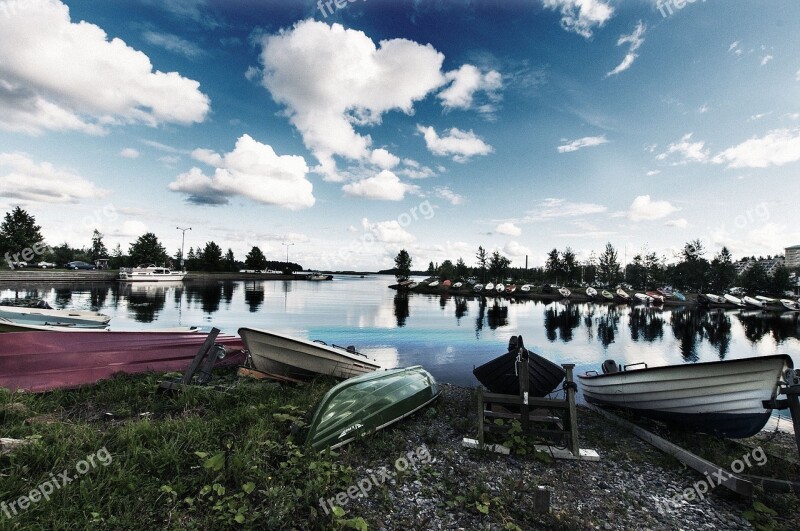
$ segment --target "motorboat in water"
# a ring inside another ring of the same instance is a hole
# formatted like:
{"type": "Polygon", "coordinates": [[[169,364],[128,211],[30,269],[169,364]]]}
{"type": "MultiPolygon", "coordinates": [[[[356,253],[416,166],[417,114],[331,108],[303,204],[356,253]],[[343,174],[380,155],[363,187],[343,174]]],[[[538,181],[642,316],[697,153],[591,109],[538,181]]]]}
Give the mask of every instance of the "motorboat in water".
{"type": "Polygon", "coordinates": [[[0,318],[4,318],[19,324],[42,326],[66,326],[92,328],[104,328],[110,320],[109,316],[98,312],[79,310],[66,310],[47,308],[16,306],[0,306],[0,318]]]}
{"type": "Polygon", "coordinates": [[[763,428],[770,416],[771,410],[764,407],[763,402],[776,398],[784,371],[794,366],[789,355],[771,355],[721,361],[652,367],[639,363],[620,368],[612,359],[603,363],[601,374],[593,370],[578,377],[585,400],[590,403],[621,408],[649,418],[671,422],[700,431],[730,438],[744,438],[756,434],[763,428]]]}
{"type": "Polygon", "coordinates": [[[375,371],[381,368],[379,363],[359,353],[352,347],[345,348],[327,344],[321,341],[311,341],[278,334],[264,330],[242,327],[238,331],[250,356],[255,369],[264,373],[304,380],[320,375],[325,375],[344,379],[375,371]]]}
{"type": "Polygon", "coordinates": [[[473,373],[480,383],[492,393],[516,395],[520,394],[518,365],[523,358],[527,358],[529,365],[529,396],[542,397],[554,391],[563,380],[566,374],[562,367],[533,352],[527,350],[524,346],[522,336],[512,336],[509,341],[508,352],[480,366],[473,369],[473,373]]]}
{"type": "Polygon", "coordinates": [[[124,282],[153,282],[168,281],[179,282],[183,280],[187,273],[179,271],[173,271],[169,268],[157,266],[153,264],[142,264],[132,268],[121,268],[118,280],[124,282]]]}
{"type": "Polygon", "coordinates": [[[441,391],[434,377],[419,365],[411,367],[372,372],[345,380],[328,391],[317,407],[310,423],[306,443],[316,450],[334,449],[350,442],[357,438],[373,433],[406,417],[426,406],[439,397],[441,391]]]}

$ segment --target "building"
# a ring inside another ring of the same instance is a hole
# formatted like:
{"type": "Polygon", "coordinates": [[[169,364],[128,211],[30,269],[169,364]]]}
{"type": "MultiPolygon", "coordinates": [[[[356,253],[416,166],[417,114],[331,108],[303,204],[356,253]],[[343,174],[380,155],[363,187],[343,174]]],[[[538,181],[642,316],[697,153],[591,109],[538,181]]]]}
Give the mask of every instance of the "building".
{"type": "Polygon", "coordinates": [[[789,269],[800,268],[800,245],[796,245],[791,247],[787,247],[785,250],[785,266],[789,269]]]}
{"type": "MultiPolygon", "coordinates": [[[[772,276],[778,267],[788,267],[788,260],[781,256],[775,256],[777,257],[757,260],[755,259],[744,258],[733,264],[736,269],[737,275],[741,275],[747,271],[754,264],[758,263],[768,276],[772,276]]],[[[798,248],[800,251],[800,246],[798,248]]]]}

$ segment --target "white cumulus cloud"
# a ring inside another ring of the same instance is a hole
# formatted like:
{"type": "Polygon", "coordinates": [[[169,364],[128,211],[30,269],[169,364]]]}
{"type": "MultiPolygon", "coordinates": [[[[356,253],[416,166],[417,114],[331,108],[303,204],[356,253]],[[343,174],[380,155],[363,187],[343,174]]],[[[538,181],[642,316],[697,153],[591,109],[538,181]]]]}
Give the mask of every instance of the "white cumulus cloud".
{"type": "Polygon", "coordinates": [[[544,6],[553,10],[559,10],[562,16],[561,25],[568,31],[572,31],[588,39],[592,37],[594,28],[601,27],[613,16],[614,8],[604,0],[544,0],[544,6]]]}
{"type": "Polygon", "coordinates": [[[391,169],[400,163],[400,159],[384,148],[379,148],[372,151],[370,158],[371,162],[382,169],[391,169]]]}
{"type": "Polygon", "coordinates": [[[657,155],[656,159],[662,161],[677,157],[679,159],[671,164],[673,165],[682,165],[691,162],[706,162],[709,157],[708,151],[705,147],[705,141],[692,142],[693,133],[688,133],[681,138],[679,142],[673,143],[669,145],[666,151],[657,155]]]}
{"type": "Polygon", "coordinates": [[[296,210],[313,206],[315,202],[312,183],[306,179],[309,169],[302,156],[277,155],[271,146],[259,142],[245,134],[237,140],[234,150],[224,155],[220,155],[208,150],[198,149],[191,154],[194,158],[215,168],[213,175],[209,176],[196,166],[188,172],[179,175],[175,181],[169,184],[169,189],[187,195],[189,201],[198,204],[218,205],[227,204],[231,196],[242,196],[259,203],[279,206],[292,210],[296,210]]]}
{"type": "Polygon", "coordinates": [[[463,204],[465,200],[464,197],[458,194],[453,191],[448,187],[437,187],[434,191],[437,197],[441,198],[447,201],[453,205],[459,205],[463,204]]]}
{"type": "Polygon", "coordinates": [[[297,23],[293,28],[263,37],[261,41],[262,82],[276,101],[284,106],[291,122],[301,134],[305,144],[320,162],[319,170],[330,180],[342,180],[336,169],[335,155],[357,161],[370,157],[371,136],[357,133],[354,127],[380,124],[383,113],[395,110],[411,114],[415,103],[446,83],[441,68],[444,56],[429,45],[424,45],[405,39],[382,40],[377,46],[364,32],[308,19],[297,23]]]}
{"type": "Polygon", "coordinates": [[[342,188],[347,195],[380,200],[399,201],[403,199],[408,192],[415,193],[419,190],[417,186],[404,183],[392,172],[388,170],[384,170],[372,177],[346,184],[342,188]]]}
{"type": "Polygon", "coordinates": [[[628,211],[628,218],[635,222],[656,220],[664,218],[679,210],[667,201],[662,201],[652,200],[649,195],[643,195],[635,198],[628,211]]]}
{"type": "Polygon", "coordinates": [[[496,232],[507,235],[516,237],[522,235],[522,229],[510,222],[505,222],[496,226],[495,231],[496,232]]]}
{"type": "Polygon", "coordinates": [[[75,130],[91,134],[104,134],[108,125],[137,123],[155,126],[165,123],[191,124],[204,121],[210,106],[209,98],[200,91],[198,82],[184,77],[175,72],[155,71],[147,55],[130,47],[119,38],[110,38],[100,27],[84,21],[72,23],[68,6],[57,0],[28,0],[25,9],[17,9],[14,16],[0,16],[0,128],[35,135],[47,130],[75,130]]]}
{"type": "MultiPolygon", "coordinates": [[[[499,100],[498,92],[502,87],[502,77],[500,73],[494,70],[483,73],[474,65],[466,64],[457,70],[449,72],[444,77],[451,84],[437,95],[446,109],[472,109],[475,94],[481,91],[485,92],[490,102],[496,102],[499,100]]],[[[484,111],[494,110],[494,106],[490,103],[488,107],[483,107],[484,111]]]]}
{"type": "Polygon", "coordinates": [[[440,156],[452,156],[454,161],[463,163],[468,161],[471,157],[475,156],[488,155],[494,151],[493,147],[488,144],[481,139],[472,131],[462,131],[456,128],[451,128],[445,135],[440,137],[432,126],[427,126],[418,125],[417,129],[424,137],[428,149],[434,154],[440,156]]]}
{"type": "Polygon", "coordinates": [[[26,200],[47,203],[75,203],[82,199],[102,198],[108,195],[108,191],[99,188],[92,182],[72,172],[58,168],[48,162],[36,162],[24,153],[0,153],[0,197],[26,200]]]}
{"type": "Polygon", "coordinates": [[[405,244],[414,241],[415,237],[406,231],[397,220],[378,222],[372,223],[366,217],[362,221],[362,228],[368,233],[373,235],[378,242],[390,244],[405,244]]]}
{"type": "Polygon", "coordinates": [[[713,162],[719,164],[727,163],[729,168],[766,168],[770,166],[780,166],[800,160],[800,129],[780,129],[772,131],[760,138],[752,138],[738,145],[724,151],[713,158],[713,162]]]}

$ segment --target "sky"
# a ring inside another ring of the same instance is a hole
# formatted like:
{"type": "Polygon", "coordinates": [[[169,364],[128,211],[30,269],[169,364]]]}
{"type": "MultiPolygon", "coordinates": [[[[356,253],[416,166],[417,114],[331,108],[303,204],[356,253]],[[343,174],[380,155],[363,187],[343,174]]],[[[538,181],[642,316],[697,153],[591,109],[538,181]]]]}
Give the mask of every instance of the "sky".
{"type": "Polygon", "coordinates": [[[570,247],[585,261],[612,243],[623,261],[640,252],[655,252],[672,261],[687,241],[701,238],[709,259],[725,245],[736,257],[782,254],[784,247],[800,244],[800,3],[794,0],[710,0],[676,3],[672,0],[343,0],[327,2],[263,0],[0,0],[0,213],[20,206],[35,216],[49,245],[89,246],[94,228],[103,233],[106,246],[127,248],[139,235],[153,231],[173,256],[179,250],[184,227],[186,251],[212,240],[241,259],[256,245],[271,259],[295,261],[310,269],[373,270],[391,267],[399,249],[408,249],[415,268],[460,257],[473,266],[478,246],[505,254],[517,266],[542,266],[548,251],[570,247]]]}

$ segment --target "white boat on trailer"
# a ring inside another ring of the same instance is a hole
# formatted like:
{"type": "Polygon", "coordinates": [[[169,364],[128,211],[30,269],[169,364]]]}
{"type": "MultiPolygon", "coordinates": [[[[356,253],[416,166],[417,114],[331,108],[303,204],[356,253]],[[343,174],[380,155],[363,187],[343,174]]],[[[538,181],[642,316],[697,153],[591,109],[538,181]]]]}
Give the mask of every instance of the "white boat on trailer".
{"type": "Polygon", "coordinates": [[[306,380],[319,375],[326,375],[344,379],[375,371],[381,368],[379,363],[359,353],[352,347],[345,348],[327,344],[321,341],[313,341],[281,335],[264,330],[241,327],[238,331],[251,358],[255,369],[262,372],[295,379],[306,380]]]}
{"type": "Polygon", "coordinates": [[[763,403],[777,398],[784,372],[794,366],[789,355],[771,355],[739,359],[648,368],[646,364],[634,364],[621,368],[612,360],[607,360],[602,366],[603,374],[591,371],[579,376],[584,398],[590,403],[622,408],[646,417],[671,422],[704,432],[731,438],[745,438],[758,433],[769,419],[771,412],[763,403]]]}
{"type": "Polygon", "coordinates": [[[127,282],[153,282],[166,281],[179,282],[183,280],[187,273],[178,271],[173,271],[169,268],[156,266],[152,264],[142,264],[133,268],[121,268],[118,281],[127,282]]]}

